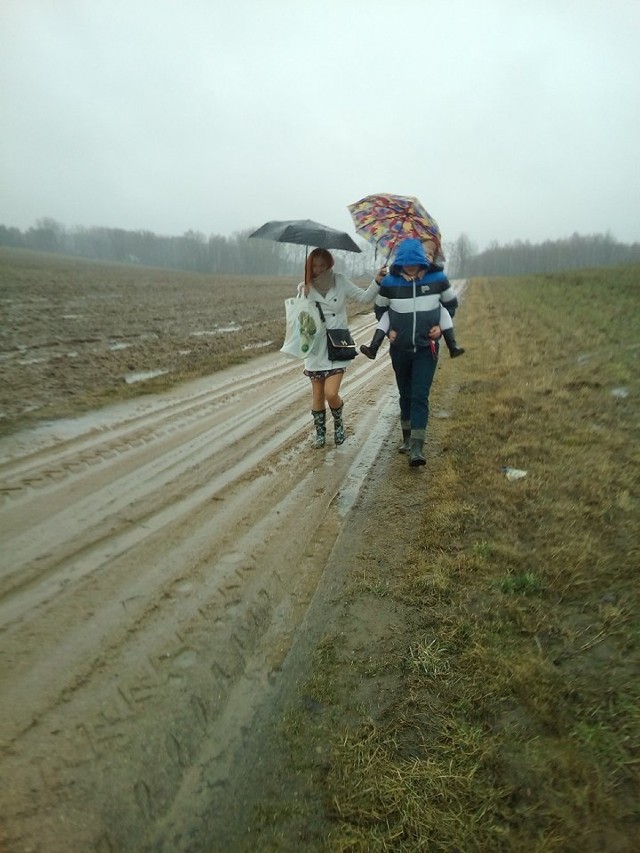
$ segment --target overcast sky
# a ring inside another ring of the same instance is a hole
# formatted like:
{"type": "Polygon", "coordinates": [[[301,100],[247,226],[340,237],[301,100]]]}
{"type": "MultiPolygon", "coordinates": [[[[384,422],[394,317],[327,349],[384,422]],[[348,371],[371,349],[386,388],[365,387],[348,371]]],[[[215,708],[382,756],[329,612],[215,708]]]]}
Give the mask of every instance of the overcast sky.
{"type": "Polygon", "coordinates": [[[609,231],[620,242],[640,241],[640,0],[190,0],[0,0],[0,224],[26,229],[45,216],[68,226],[107,226],[179,236],[189,230],[225,235],[280,219],[308,218],[354,233],[346,204],[381,191],[417,196],[439,223],[446,242],[464,233],[482,250],[490,241],[541,240],[609,231]]]}

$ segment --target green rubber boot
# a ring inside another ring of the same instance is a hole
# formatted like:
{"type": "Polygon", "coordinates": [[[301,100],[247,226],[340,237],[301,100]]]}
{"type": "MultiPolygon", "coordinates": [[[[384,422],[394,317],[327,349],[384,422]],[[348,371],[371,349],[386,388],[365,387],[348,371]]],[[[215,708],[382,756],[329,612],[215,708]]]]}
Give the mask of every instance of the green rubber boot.
{"type": "Polygon", "coordinates": [[[345,433],[343,420],[342,416],[344,406],[343,402],[337,410],[330,407],[330,409],[334,419],[334,438],[336,446],[338,446],[344,443],[346,437],[345,433]]]}
{"type": "Polygon", "coordinates": [[[312,414],[316,431],[315,444],[315,448],[321,448],[325,446],[326,440],[326,410],[316,411],[312,410],[312,414]]]}

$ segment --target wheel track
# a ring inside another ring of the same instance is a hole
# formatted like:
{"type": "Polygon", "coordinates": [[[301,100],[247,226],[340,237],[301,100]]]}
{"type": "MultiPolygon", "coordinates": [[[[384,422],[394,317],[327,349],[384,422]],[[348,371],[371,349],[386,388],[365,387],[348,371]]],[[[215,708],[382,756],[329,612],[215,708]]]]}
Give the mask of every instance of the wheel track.
{"type": "MultiPolygon", "coordinates": [[[[125,453],[143,443],[152,442],[160,437],[184,428],[185,422],[198,421],[214,407],[233,402],[233,398],[246,398],[247,392],[263,388],[266,382],[278,385],[299,375],[300,365],[289,360],[274,364],[272,358],[266,362],[270,366],[252,370],[249,375],[230,379],[224,371],[207,379],[209,387],[172,402],[163,397],[159,405],[144,407],[151,409],[124,419],[118,418],[111,424],[108,419],[101,428],[82,432],[74,438],[61,441],[51,440],[54,446],[45,446],[34,451],[28,446],[15,448],[15,441],[9,442],[12,450],[0,447],[0,496],[13,498],[28,486],[38,486],[46,482],[49,477],[56,479],[77,472],[79,463],[96,464],[101,460],[112,458],[112,453],[125,453]]],[[[361,319],[353,328],[355,334],[366,334],[372,323],[361,319]]],[[[305,396],[305,386],[298,383],[290,392],[305,396]]]]}
{"type": "MultiPolygon", "coordinates": [[[[87,556],[87,547],[102,547],[105,539],[111,544],[120,539],[120,547],[125,548],[166,522],[167,506],[171,515],[190,511],[194,503],[210,499],[260,464],[262,457],[281,449],[283,443],[301,431],[308,422],[307,416],[299,416],[291,422],[287,408],[299,401],[299,395],[285,389],[269,399],[272,409],[267,418],[260,420],[261,442],[257,450],[252,446],[255,442],[256,417],[262,414],[264,402],[242,410],[241,423],[236,416],[210,427],[208,420],[199,427],[197,439],[191,431],[182,433],[183,440],[172,439],[170,447],[160,441],[155,449],[158,455],[138,454],[135,481],[131,483],[131,461],[124,471],[125,483],[116,480],[122,469],[121,464],[113,465],[108,477],[103,477],[98,490],[91,472],[78,472],[74,484],[74,502],[66,502],[66,509],[51,513],[51,495],[44,495],[32,502],[27,514],[21,504],[4,513],[0,528],[6,547],[13,554],[13,564],[5,568],[0,584],[0,595],[29,586],[38,578],[55,570],[75,556],[87,556]],[[41,555],[41,540],[53,541],[60,527],[67,533],[62,548],[41,555]],[[35,539],[32,531],[40,518],[42,530],[40,537],[35,539]],[[191,492],[185,496],[185,482],[188,478],[191,492]],[[77,506],[80,497],[84,498],[79,511],[77,506]],[[283,421],[287,424],[284,430],[280,426],[283,421]]],[[[371,379],[366,376],[351,383],[355,390],[371,379]]],[[[0,602],[0,626],[3,621],[0,602]]]]}
{"type": "MultiPolygon", "coordinates": [[[[7,461],[1,466],[0,495],[14,499],[26,488],[49,485],[51,480],[58,482],[63,478],[80,472],[83,464],[90,465],[113,459],[113,454],[125,454],[138,449],[144,444],[152,443],[184,430],[187,424],[192,423],[197,428],[207,429],[209,424],[208,418],[216,418],[215,406],[220,411],[223,404],[228,405],[232,399],[262,386],[266,378],[260,375],[239,383],[230,382],[223,386],[196,395],[187,402],[166,405],[161,409],[132,418],[127,422],[118,426],[106,427],[97,434],[84,435],[57,445],[7,461]]],[[[288,364],[268,377],[269,382],[275,382],[292,370],[288,364]]]]}

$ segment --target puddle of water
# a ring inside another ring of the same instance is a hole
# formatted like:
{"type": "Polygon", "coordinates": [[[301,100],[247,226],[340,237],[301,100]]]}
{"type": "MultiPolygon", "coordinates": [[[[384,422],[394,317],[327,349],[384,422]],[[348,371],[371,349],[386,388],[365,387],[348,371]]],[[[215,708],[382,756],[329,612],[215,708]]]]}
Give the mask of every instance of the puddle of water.
{"type": "Polygon", "coordinates": [[[266,347],[272,344],[274,341],[267,341],[263,342],[245,345],[241,348],[244,350],[258,349],[266,347]]]}
{"type": "Polygon", "coordinates": [[[167,369],[157,369],[157,370],[138,372],[134,372],[124,375],[125,382],[128,384],[132,384],[162,375],[166,374],[170,371],[167,369]]]}
{"type": "Polygon", "coordinates": [[[192,667],[197,663],[198,657],[196,652],[192,650],[185,650],[176,656],[173,661],[173,665],[179,668],[184,669],[192,667]]]}
{"type": "Polygon", "coordinates": [[[627,388],[623,387],[618,387],[611,390],[611,395],[617,398],[625,398],[629,396],[629,392],[627,388]]]}
{"type": "Polygon", "coordinates": [[[202,330],[191,333],[191,336],[201,337],[202,336],[215,336],[220,334],[233,332],[240,331],[242,327],[238,325],[231,325],[227,326],[218,326],[211,330],[202,330]]]}

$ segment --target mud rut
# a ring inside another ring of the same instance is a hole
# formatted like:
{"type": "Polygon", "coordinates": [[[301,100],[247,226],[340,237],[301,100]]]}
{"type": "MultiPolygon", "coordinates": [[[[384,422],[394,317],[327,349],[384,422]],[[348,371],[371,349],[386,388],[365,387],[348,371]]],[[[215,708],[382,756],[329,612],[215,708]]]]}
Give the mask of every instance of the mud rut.
{"type": "MultiPolygon", "coordinates": [[[[218,811],[224,812],[224,790],[233,790],[234,759],[260,708],[267,704],[343,523],[384,440],[397,421],[397,398],[387,355],[374,362],[358,357],[343,382],[348,439],[335,449],[330,430],[327,449],[316,452],[311,445],[310,392],[300,364],[272,354],[169,393],[0,441],[0,536],[3,542],[0,579],[0,628],[1,850],[98,851],[187,849],[195,826],[194,799],[216,796],[218,811]]],[[[359,340],[368,339],[372,325],[352,326],[359,340]]]]}

